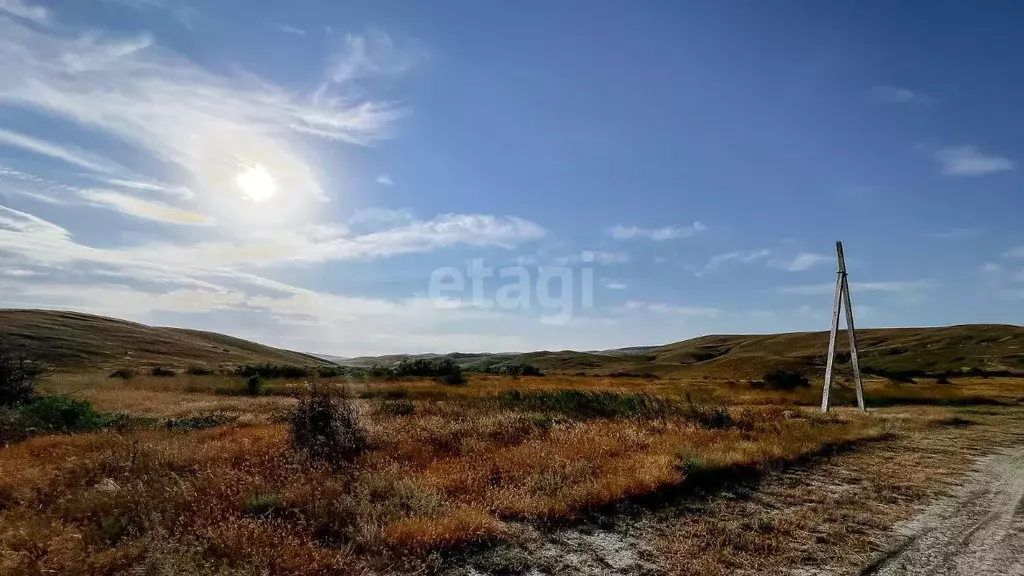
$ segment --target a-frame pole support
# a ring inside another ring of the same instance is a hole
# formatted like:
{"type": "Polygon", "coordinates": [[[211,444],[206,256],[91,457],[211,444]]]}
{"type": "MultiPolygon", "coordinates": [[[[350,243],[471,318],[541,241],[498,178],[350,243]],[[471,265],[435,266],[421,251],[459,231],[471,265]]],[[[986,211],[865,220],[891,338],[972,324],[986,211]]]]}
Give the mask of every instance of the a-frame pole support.
{"type": "Polygon", "coordinates": [[[838,331],[840,307],[845,308],[848,334],[850,344],[851,362],[854,374],[858,407],[862,411],[866,411],[863,392],[863,385],[859,366],[854,319],[849,286],[842,243],[837,241],[836,244],[838,267],[836,286],[834,298],[832,320],[826,364],[825,381],[822,396],[821,410],[823,414],[829,410],[829,397],[832,381],[836,339],[838,331]]]}

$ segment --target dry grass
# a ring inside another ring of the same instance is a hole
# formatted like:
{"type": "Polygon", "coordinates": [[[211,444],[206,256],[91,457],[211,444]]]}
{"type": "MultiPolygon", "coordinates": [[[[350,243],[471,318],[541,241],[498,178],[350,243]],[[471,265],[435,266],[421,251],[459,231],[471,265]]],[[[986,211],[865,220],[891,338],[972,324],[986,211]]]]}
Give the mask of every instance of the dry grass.
{"type": "Polygon", "coordinates": [[[998,445],[1021,442],[1024,411],[1006,408],[963,409],[916,408],[886,410],[885,417],[900,424],[903,432],[897,440],[836,456],[811,468],[798,468],[759,486],[748,497],[716,501],[696,513],[684,514],[662,527],[656,546],[672,576],[709,575],[820,573],[838,574],[855,573],[869,563],[873,555],[894,545],[889,530],[895,523],[910,518],[921,503],[938,496],[969,468],[975,457],[989,453],[998,445]]]}
{"type": "MultiPolygon", "coordinates": [[[[281,416],[293,403],[299,383],[271,383],[272,395],[255,398],[224,395],[242,382],[216,376],[139,377],[126,382],[99,374],[54,374],[43,382],[43,389],[91,399],[101,410],[170,418],[221,412],[241,416],[236,425],[185,432],[162,428],[34,438],[0,450],[0,574],[109,574],[165,566],[165,573],[359,574],[364,571],[430,571],[436,548],[517,536],[511,520],[567,520],[628,499],[642,499],[698,483],[717,482],[720,473],[796,460],[830,447],[886,436],[889,420],[842,410],[826,419],[800,406],[799,396],[715,383],[626,379],[472,377],[469,386],[452,388],[426,382],[358,384],[357,392],[411,397],[411,411],[384,409],[385,399],[355,401],[372,448],[352,465],[337,471],[296,456],[281,416]],[[536,392],[577,389],[731,399],[733,425],[712,429],[683,412],[656,418],[597,418],[535,411],[496,401],[497,394],[510,388],[536,392]]],[[[1013,395],[1006,385],[992,381],[985,393],[1013,395]]],[[[930,387],[936,398],[960,392],[930,387]]]]}

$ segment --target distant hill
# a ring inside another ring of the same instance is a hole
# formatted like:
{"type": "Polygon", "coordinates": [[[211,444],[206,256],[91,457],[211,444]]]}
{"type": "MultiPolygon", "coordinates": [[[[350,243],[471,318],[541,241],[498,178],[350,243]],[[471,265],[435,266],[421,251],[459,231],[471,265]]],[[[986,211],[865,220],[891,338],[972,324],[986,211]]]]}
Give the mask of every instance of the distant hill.
{"type": "Polygon", "coordinates": [[[212,367],[257,363],[305,365],[325,365],[329,362],[311,355],[275,348],[217,333],[176,328],[154,327],[118,319],[73,312],[41,310],[0,310],[0,338],[8,345],[27,352],[41,361],[56,367],[148,365],[183,366],[194,364],[212,367]]]}
{"type": "MultiPolygon", "coordinates": [[[[602,375],[626,374],[729,379],[759,379],[765,372],[776,369],[788,369],[817,374],[824,369],[828,340],[828,332],[804,332],[768,335],[711,335],[660,346],[638,347],[599,351],[543,351],[513,354],[450,354],[465,369],[484,369],[490,365],[513,360],[528,363],[547,373],[602,375]]],[[[939,372],[972,370],[1024,372],[1024,327],[1008,325],[960,325],[951,327],[864,329],[858,330],[859,359],[866,371],[895,373],[904,372],[939,372]]],[[[340,359],[339,363],[353,366],[388,365],[408,357],[437,357],[433,354],[415,356],[397,355],[340,359]]],[[[844,331],[836,344],[840,353],[848,355],[849,348],[844,331]]],[[[840,370],[849,370],[848,366],[839,366],[840,370]]]]}
{"type": "MultiPolygon", "coordinates": [[[[460,353],[347,358],[313,355],[279,349],[216,333],[188,329],[156,327],[116,319],[73,312],[30,310],[0,310],[0,338],[14,347],[27,350],[46,363],[56,366],[190,365],[222,366],[255,363],[306,365],[338,364],[363,367],[394,364],[405,358],[451,357],[466,370],[484,370],[493,365],[511,361],[523,361],[551,374],[619,375],[725,379],[757,379],[770,370],[786,368],[819,375],[824,369],[828,332],[811,332],[764,335],[711,335],[659,346],[647,346],[598,351],[541,351],[521,353],[460,353]]],[[[1024,373],[1024,327],[1008,325],[962,325],[949,327],[866,329],[858,330],[861,366],[874,373],[983,371],[1024,373]]],[[[844,332],[837,341],[840,353],[849,353],[844,332]]],[[[840,371],[849,371],[848,365],[840,365],[840,371]]]]}

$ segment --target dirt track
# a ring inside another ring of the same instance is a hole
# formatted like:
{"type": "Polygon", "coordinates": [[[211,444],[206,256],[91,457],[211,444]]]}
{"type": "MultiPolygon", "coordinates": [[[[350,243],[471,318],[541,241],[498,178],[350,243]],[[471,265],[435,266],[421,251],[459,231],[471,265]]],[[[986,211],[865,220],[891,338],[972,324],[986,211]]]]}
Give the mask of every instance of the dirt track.
{"type": "Polygon", "coordinates": [[[1024,446],[1018,445],[1000,450],[991,456],[980,459],[966,480],[948,496],[931,505],[921,514],[897,529],[906,539],[863,571],[863,575],[921,574],[955,576],[965,575],[1024,575],[1024,446]]]}

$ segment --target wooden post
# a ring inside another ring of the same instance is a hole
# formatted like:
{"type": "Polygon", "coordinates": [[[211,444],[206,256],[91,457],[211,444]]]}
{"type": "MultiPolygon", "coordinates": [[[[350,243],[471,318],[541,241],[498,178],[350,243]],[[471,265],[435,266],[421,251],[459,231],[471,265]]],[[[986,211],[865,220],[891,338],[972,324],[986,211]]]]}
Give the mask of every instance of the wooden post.
{"type": "Polygon", "coordinates": [[[862,411],[866,411],[864,398],[862,377],[859,366],[854,319],[849,286],[842,243],[837,241],[836,246],[838,267],[836,289],[834,299],[833,313],[826,367],[825,381],[823,391],[821,409],[824,414],[829,408],[829,395],[831,386],[835,353],[835,343],[837,335],[840,310],[840,305],[845,308],[848,335],[850,343],[851,362],[854,374],[858,408],[862,411]]]}
{"type": "Polygon", "coordinates": [[[835,352],[835,347],[840,314],[842,286],[842,273],[840,272],[837,276],[830,334],[826,364],[826,371],[822,398],[821,409],[822,413],[827,413],[829,406],[829,397],[832,377],[835,352]]]}

